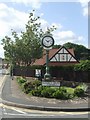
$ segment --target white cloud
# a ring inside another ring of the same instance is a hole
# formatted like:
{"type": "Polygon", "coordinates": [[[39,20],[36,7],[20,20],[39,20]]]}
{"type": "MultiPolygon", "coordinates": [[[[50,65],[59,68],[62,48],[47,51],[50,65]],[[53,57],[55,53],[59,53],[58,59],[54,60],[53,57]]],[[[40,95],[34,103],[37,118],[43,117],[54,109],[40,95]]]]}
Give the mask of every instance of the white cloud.
{"type": "MultiPolygon", "coordinates": [[[[26,24],[28,20],[29,14],[24,12],[19,11],[11,7],[9,7],[5,4],[4,3],[0,3],[0,39],[4,38],[5,35],[11,36],[11,29],[15,30],[17,33],[21,33],[20,32],[25,30],[25,24],[26,24]]],[[[61,44],[63,44],[67,42],[82,43],[83,43],[84,39],[83,36],[77,36],[74,32],[67,30],[69,31],[61,31],[63,27],[61,24],[57,23],[52,23],[51,26],[49,22],[44,19],[41,18],[41,19],[37,22],[41,22],[41,26],[43,30],[47,30],[47,27],[50,27],[54,25],[57,29],[57,30],[53,32],[55,41],[55,43],[63,45],[61,44]]],[[[0,45],[0,56],[4,56],[4,51],[2,45],[0,45]]],[[[40,16],[41,17],[43,16],[43,13],[41,13],[40,16]]]]}
{"type": "Polygon", "coordinates": [[[4,46],[0,45],[0,57],[4,58],[4,52],[3,47],[4,46]]]}
{"type": "Polygon", "coordinates": [[[89,0],[79,0],[79,2],[80,2],[83,9],[83,15],[86,16],[88,15],[88,4],[89,0]]]}
{"type": "Polygon", "coordinates": [[[70,42],[80,44],[85,42],[84,39],[84,37],[83,36],[79,36],[74,33],[75,32],[69,31],[55,31],[53,35],[54,35],[55,43],[55,44],[59,44],[63,45],[65,43],[70,42]]]}
{"type": "Polygon", "coordinates": [[[83,15],[86,16],[88,15],[88,7],[84,7],[86,8],[83,8],[83,15]]]}
{"type": "Polygon", "coordinates": [[[53,26],[57,29],[60,30],[64,27],[60,24],[58,23],[51,23],[53,24],[47,23],[49,22],[43,19],[40,19],[39,21],[41,24],[41,28],[42,26],[43,31],[47,31],[47,28],[49,28],[53,26]]]}
{"type": "MultiPolygon", "coordinates": [[[[7,34],[7,36],[11,36],[11,29],[15,30],[18,34],[22,31],[25,31],[25,25],[27,22],[29,18],[29,13],[22,12],[15,9],[11,7],[9,7],[5,4],[4,3],[0,3],[0,40],[3,39],[7,34]]],[[[43,30],[46,26],[49,26],[49,24],[46,20],[42,19],[41,19],[37,22],[41,22],[43,30]]],[[[44,14],[42,13],[39,15],[41,16],[44,14]]],[[[3,49],[0,49],[0,54],[2,50],[3,49]]]]}
{"type": "Polygon", "coordinates": [[[8,0],[14,3],[16,3],[21,4],[21,3],[27,6],[31,6],[31,7],[36,9],[40,8],[41,4],[40,0],[8,0]]]}
{"type": "Polygon", "coordinates": [[[24,30],[25,26],[26,21],[27,22],[29,14],[24,12],[21,12],[11,7],[9,7],[6,5],[2,3],[0,5],[0,37],[4,37],[5,35],[9,35],[11,33],[11,29],[13,29],[17,31],[17,32],[21,32],[19,31],[24,30]]]}
{"type": "Polygon", "coordinates": [[[58,29],[62,29],[64,27],[60,24],[56,23],[52,23],[51,26],[53,26],[58,29]]]}
{"type": "MultiPolygon", "coordinates": [[[[9,7],[5,4],[4,3],[0,3],[0,40],[4,38],[6,35],[9,36],[11,35],[11,29],[15,30],[17,33],[20,33],[22,29],[23,32],[25,28],[25,23],[27,23],[28,18],[29,14],[24,12],[21,12],[11,7],[9,7]]],[[[1,45],[0,46],[0,55],[4,56],[3,55],[3,49],[1,45]]]]}
{"type": "Polygon", "coordinates": [[[82,5],[83,7],[87,6],[87,5],[89,1],[90,0],[79,0],[79,1],[82,5]]]}

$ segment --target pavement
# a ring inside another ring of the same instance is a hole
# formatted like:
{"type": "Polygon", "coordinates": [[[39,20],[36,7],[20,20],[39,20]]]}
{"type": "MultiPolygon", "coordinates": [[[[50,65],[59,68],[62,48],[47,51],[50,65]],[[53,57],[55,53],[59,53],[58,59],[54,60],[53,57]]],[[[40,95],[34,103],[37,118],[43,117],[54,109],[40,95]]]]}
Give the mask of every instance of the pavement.
{"type": "Polygon", "coordinates": [[[3,84],[1,97],[2,99],[2,103],[6,105],[10,105],[11,106],[24,108],[29,109],[41,110],[52,111],[90,111],[89,100],[89,98],[88,97],[84,98],[82,98],[71,100],[61,100],[51,99],[40,97],[31,96],[24,93],[22,91],[20,88],[20,87],[15,79],[11,80],[13,79],[9,76],[11,75],[7,75],[5,78],[4,84],[3,84]]]}

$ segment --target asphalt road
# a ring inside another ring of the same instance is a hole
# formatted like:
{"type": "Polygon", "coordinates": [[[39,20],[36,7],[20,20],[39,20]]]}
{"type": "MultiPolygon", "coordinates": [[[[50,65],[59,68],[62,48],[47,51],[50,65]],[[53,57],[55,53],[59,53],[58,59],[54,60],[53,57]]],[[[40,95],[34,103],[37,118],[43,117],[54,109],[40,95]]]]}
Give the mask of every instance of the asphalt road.
{"type": "Polygon", "coordinates": [[[88,118],[88,112],[56,112],[52,111],[54,112],[48,111],[44,111],[34,110],[19,108],[10,106],[2,105],[2,110],[1,108],[2,112],[3,113],[1,113],[3,118],[51,118],[49,119],[54,118],[88,118]]]}

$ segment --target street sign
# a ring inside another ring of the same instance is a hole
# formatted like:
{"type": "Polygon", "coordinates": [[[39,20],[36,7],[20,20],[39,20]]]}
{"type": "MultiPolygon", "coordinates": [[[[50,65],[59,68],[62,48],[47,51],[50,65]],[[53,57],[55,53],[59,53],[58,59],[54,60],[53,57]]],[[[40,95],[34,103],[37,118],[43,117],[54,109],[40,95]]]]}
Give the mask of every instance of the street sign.
{"type": "Polygon", "coordinates": [[[50,86],[59,87],[60,86],[60,82],[50,82],[42,81],[42,86],[50,86]]]}

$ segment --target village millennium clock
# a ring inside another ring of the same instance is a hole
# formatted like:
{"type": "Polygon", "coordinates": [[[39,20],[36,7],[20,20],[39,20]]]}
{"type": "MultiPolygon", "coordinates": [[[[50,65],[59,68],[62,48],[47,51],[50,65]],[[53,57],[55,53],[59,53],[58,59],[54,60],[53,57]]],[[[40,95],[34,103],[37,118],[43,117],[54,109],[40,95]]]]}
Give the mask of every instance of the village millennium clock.
{"type": "Polygon", "coordinates": [[[52,36],[50,35],[45,35],[42,39],[42,46],[46,48],[49,48],[53,46],[54,44],[54,40],[52,36]]]}

